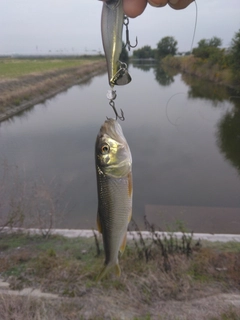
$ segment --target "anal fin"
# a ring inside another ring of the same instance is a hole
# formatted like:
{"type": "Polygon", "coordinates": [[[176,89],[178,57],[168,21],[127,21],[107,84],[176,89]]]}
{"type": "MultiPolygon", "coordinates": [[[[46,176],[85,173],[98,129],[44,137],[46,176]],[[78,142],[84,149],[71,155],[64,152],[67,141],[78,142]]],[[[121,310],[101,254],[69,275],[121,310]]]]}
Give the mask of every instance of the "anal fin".
{"type": "Polygon", "coordinates": [[[124,251],[126,246],[127,240],[127,231],[126,234],[125,234],[122,242],[119,250],[122,255],[124,251]]]}

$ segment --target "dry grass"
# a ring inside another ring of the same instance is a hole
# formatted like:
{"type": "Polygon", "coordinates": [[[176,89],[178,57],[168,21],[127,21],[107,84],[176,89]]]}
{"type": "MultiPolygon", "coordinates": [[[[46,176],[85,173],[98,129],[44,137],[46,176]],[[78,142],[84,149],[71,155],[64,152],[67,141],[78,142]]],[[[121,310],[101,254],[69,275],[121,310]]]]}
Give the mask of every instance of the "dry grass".
{"type": "Polygon", "coordinates": [[[173,57],[168,56],[161,61],[162,64],[168,66],[179,69],[184,73],[190,74],[199,77],[199,78],[209,80],[222,85],[233,87],[233,82],[232,73],[229,68],[222,69],[218,64],[214,64],[210,61],[197,58],[193,56],[173,57]]]}
{"type": "Polygon", "coordinates": [[[163,302],[158,303],[154,310],[145,308],[144,312],[141,316],[142,307],[134,305],[131,300],[131,296],[123,298],[122,294],[110,296],[107,293],[104,297],[101,291],[97,291],[95,296],[87,300],[84,296],[82,299],[61,299],[53,301],[28,297],[24,297],[0,295],[0,314],[1,320],[74,320],[87,319],[96,320],[111,319],[116,320],[120,319],[137,320],[216,320],[239,320],[239,314],[237,309],[233,307],[225,307],[225,311],[223,311],[223,301],[217,301],[209,297],[208,301],[204,301],[206,306],[211,310],[207,313],[200,301],[195,301],[193,306],[189,302],[181,303],[171,301],[167,303],[163,302]],[[216,312],[216,306],[220,309],[216,312]],[[182,310],[185,309],[185,316],[182,310]],[[125,299],[125,303],[121,302],[125,299]]]}
{"type": "Polygon", "coordinates": [[[69,306],[62,305],[59,300],[58,304],[54,301],[47,301],[43,299],[34,298],[29,296],[25,297],[17,296],[11,296],[2,294],[0,297],[0,319],[3,320],[45,320],[49,319],[53,320],[72,319],[73,310],[70,309],[70,305],[72,306],[73,304],[69,304],[69,306]]]}
{"type": "Polygon", "coordinates": [[[103,259],[102,243],[99,239],[100,255],[97,255],[96,245],[93,239],[66,239],[62,237],[51,236],[47,239],[39,236],[13,235],[6,235],[0,234],[0,275],[10,283],[11,289],[19,290],[26,287],[38,288],[45,292],[57,293],[60,297],[64,297],[64,303],[57,307],[55,302],[34,301],[29,298],[24,305],[21,298],[12,297],[13,301],[7,302],[0,297],[0,319],[10,319],[9,312],[17,312],[22,309],[26,319],[38,319],[39,311],[43,319],[115,319],[214,319],[227,319],[224,314],[234,314],[236,320],[239,311],[235,308],[230,310],[227,303],[217,294],[240,291],[240,244],[234,244],[232,249],[215,245],[202,247],[199,243],[195,245],[189,237],[187,246],[186,239],[180,241],[172,237],[168,240],[163,238],[157,242],[152,239],[140,241],[136,244],[136,240],[129,241],[126,251],[120,260],[122,275],[119,279],[112,273],[108,274],[100,283],[96,283],[95,279],[102,265],[103,259]],[[27,316],[30,308],[32,312],[31,317],[27,316]],[[12,307],[11,304],[17,304],[19,307],[12,307]],[[43,317],[46,310],[48,317],[43,317]],[[185,250],[189,247],[189,253],[185,250]],[[4,318],[5,313],[9,316],[4,318]]]}

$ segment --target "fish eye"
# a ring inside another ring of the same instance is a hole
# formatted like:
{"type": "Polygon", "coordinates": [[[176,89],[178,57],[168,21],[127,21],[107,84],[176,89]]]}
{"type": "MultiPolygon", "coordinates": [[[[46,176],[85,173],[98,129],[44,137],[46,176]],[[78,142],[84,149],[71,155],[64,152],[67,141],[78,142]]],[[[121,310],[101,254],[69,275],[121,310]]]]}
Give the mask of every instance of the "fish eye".
{"type": "Polygon", "coordinates": [[[101,152],[102,154],[106,154],[109,153],[110,149],[109,145],[105,144],[101,146],[101,152]]]}

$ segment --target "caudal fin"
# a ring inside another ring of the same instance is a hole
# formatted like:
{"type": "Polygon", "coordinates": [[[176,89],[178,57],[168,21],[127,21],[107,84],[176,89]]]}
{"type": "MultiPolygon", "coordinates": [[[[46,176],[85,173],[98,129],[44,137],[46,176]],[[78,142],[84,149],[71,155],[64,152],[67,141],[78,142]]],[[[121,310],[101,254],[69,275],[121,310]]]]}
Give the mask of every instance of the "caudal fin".
{"type": "Polygon", "coordinates": [[[120,267],[118,263],[114,264],[116,265],[109,265],[109,264],[104,266],[97,277],[96,280],[98,283],[114,266],[115,268],[115,272],[118,277],[121,275],[121,271],[120,267]]]}

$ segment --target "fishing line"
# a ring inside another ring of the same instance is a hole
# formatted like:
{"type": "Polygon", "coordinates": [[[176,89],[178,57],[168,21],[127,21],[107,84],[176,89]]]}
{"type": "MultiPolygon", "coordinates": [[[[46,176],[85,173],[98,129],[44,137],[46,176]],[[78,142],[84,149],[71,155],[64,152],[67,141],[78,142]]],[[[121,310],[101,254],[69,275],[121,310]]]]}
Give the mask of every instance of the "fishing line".
{"type": "Polygon", "coordinates": [[[168,115],[168,106],[171,99],[175,96],[181,94],[186,94],[186,92],[178,92],[180,93],[176,93],[169,98],[166,104],[165,110],[167,119],[168,119],[169,123],[170,123],[174,126],[177,126],[177,122],[180,117],[177,118],[175,123],[171,122],[171,121],[168,115]]]}
{"type": "MultiPolygon", "coordinates": [[[[191,44],[190,53],[192,53],[193,47],[193,45],[195,38],[197,26],[198,19],[197,21],[198,15],[198,9],[197,2],[196,0],[194,1],[195,5],[195,22],[194,27],[192,40],[191,44]]],[[[183,92],[179,92],[181,93],[177,93],[173,95],[168,99],[165,110],[166,110],[166,116],[168,120],[172,125],[176,126],[177,120],[179,119],[178,117],[175,123],[171,122],[169,117],[168,114],[168,105],[171,99],[175,96],[179,94],[187,94],[183,92]]]]}
{"type": "Polygon", "coordinates": [[[195,9],[196,9],[195,13],[196,11],[195,22],[193,36],[191,46],[190,52],[192,53],[194,40],[195,40],[196,30],[197,26],[198,10],[197,1],[195,0],[194,2],[195,4],[195,9]]]}

